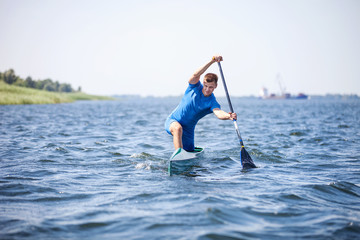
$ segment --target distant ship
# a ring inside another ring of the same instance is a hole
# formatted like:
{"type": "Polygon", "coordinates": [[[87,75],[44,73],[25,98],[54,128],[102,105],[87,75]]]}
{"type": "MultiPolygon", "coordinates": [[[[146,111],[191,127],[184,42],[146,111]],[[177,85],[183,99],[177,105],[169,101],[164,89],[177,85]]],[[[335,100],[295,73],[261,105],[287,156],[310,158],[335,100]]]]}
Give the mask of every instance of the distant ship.
{"type": "Polygon", "coordinates": [[[278,80],[281,92],[280,96],[273,93],[270,93],[269,95],[267,88],[263,87],[260,90],[259,94],[260,98],[265,99],[309,99],[309,96],[303,93],[299,93],[297,96],[293,96],[289,93],[286,93],[285,89],[282,85],[281,82],[281,78],[280,74],[277,74],[277,80],[278,80]]]}
{"type": "Polygon", "coordinates": [[[259,94],[260,98],[265,99],[309,99],[309,96],[303,93],[299,93],[298,95],[294,96],[293,96],[289,93],[282,92],[280,95],[275,95],[277,94],[271,93],[269,95],[267,88],[264,87],[260,89],[260,93],[259,94]]]}

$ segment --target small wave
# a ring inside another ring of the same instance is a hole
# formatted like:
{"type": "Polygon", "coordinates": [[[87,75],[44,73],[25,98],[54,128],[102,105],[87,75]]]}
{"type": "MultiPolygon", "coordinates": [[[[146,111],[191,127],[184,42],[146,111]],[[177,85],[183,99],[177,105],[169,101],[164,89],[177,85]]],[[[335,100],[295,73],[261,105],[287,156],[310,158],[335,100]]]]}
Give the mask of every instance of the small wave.
{"type": "Polygon", "coordinates": [[[148,123],[148,121],[146,120],[137,120],[135,123],[135,125],[146,126],[148,123]]]}
{"type": "Polygon", "coordinates": [[[57,133],[61,136],[67,137],[71,136],[71,134],[62,132],[59,132],[61,133],[57,133]]]}
{"type": "Polygon", "coordinates": [[[117,159],[115,159],[111,162],[118,163],[119,163],[123,165],[127,165],[130,164],[128,160],[127,159],[119,158],[117,159]]]}
{"type": "Polygon", "coordinates": [[[360,189],[357,185],[347,182],[332,182],[334,183],[330,183],[329,185],[347,194],[354,195],[352,196],[360,197],[360,189]]]}
{"type": "Polygon", "coordinates": [[[115,156],[126,156],[124,154],[117,152],[111,152],[109,153],[115,156]]]}
{"type": "Polygon", "coordinates": [[[143,143],[136,145],[140,148],[150,149],[151,148],[159,150],[164,150],[164,147],[160,145],[156,145],[144,143],[143,143]]]}
{"type": "MultiPolygon", "coordinates": [[[[286,158],[285,157],[281,155],[275,153],[280,153],[276,151],[275,151],[271,154],[264,153],[260,156],[256,158],[262,160],[260,161],[275,163],[288,163],[289,161],[284,159],[286,158]]],[[[256,165],[256,161],[254,161],[255,163],[256,165]]]]}
{"type": "Polygon", "coordinates": [[[56,195],[51,196],[39,197],[32,200],[32,201],[37,202],[61,202],[59,201],[81,200],[90,198],[92,196],[89,194],[67,194],[63,192],[57,192],[56,195]]]}
{"type": "Polygon", "coordinates": [[[151,170],[151,163],[144,162],[142,163],[137,163],[135,167],[137,169],[142,169],[151,170]]]}
{"type": "Polygon", "coordinates": [[[89,223],[84,223],[79,225],[79,228],[87,230],[97,228],[108,226],[112,224],[112,222],[87,222],[89,223]]]}
{"type": "Polygon", "coordinates": [[[160,195],[156,193],[150,193],[152,192],[146,193],[148,192],[144,192],[142,193],[136,194],[132,196],[130,196],[121,200],[121,201],[126,202],[134,201],[138,203],[139,202],[147,202],[154,199],[154,197],[161,196],[161,193],[160,195]]]}
{"type": "Polygon", "coordinates": [[[69,153],[70,152],[66,149],[62,147],[58,147],[54,150],[65,153],[69,153]]]}
{"type": "Polygon", "coordinates": [[[303,199],[299,196],[295,194],[284,194],[282,197],[282,198],[292,200],[301,200],[303,199]]]}
{"type": "Polygon", "coordinates": [[[52,163],[56,162],[56,161],[48,159],[40,159],[39,162],[48,163],[52,163]]]}
{"type": "Polygon", "coordinates": [[[30,184],[12,183],[8,184],[3,184],[1,187],[0,196],[12,196],[10,197],[29,195],[39,193],[52,192],[56,191],[52,188],[44,187],[42,187],[30,184]]]}
{"type": "Polygon", "coordinates": [[[334,240],[335,239],[358,239],[360,235],[360,222],[356,222],[350,221],[352,222],[348,222],[343,228],[339,229],[333,233],[334,240]]]}
{"type": "Polygon", "coordinates": [[[55,147],[57,146],[53,143],[49,143],[42,148],[50,148],[55,147]]]}
{"type": "Polygon", "coordinates": [[[247,234],[243,234],[239,233],[239,232],[235,234],[236,233],[219,233],[209,232],[211,233],[206,233],[199,236],[197,239],[221,239],[228,240],[243,239],[247,239],[248,237],[248,235],[247,234]]]}
{"type": "Polygon", "coordinates": [[[163,159],[157,156],[144,152],[140,153],[135,153],[130,156],[130,158],[134,158],[146,160],[157,161],[163,161],[163,159]]]}
{"type": "Polygon", "coordinates": [[[329,202],[339,203],[344,204],[348,204],[349,207],[353,207],[357,206],[356,203],[357,203],[360,196],[360,189],[357,185],[347,182],[332,182],[328,184],[322,184],[312,185],[308,186],[313,190],[317,190],[314,192],[312,192],[313,196],[319,199],[325,200],[329,202]]]}
{"type": "Polygon", "coordinates": [[[299,136],[304,136],[307,134],[305,132],[299,131],[292,131],[291,133],[290,131],[290,136],[296,136],[301,137],[299,136]]]}
{"type": "MultiPolygon", "coordinates": [[[[40,180],[40,178],[27,177],[15,176],[7,176],[2,179],[14,181],[15,180],[29,181],[36,180],[40,180]]],[[[5,181],[3,182],[7,182],[9,181],[5,181]]]]}
{"type": "Polygon", "coordinates": [[[161,158],[145,152],[143,152],[139,154],[133,154],[129,157],[134,159],[136,160],[132,163],[134,164],[136,169],[154,170],[155,169],[164,169],[166,168],[164,159],[161,158]]]}
{"type": "Polygon", "coordinates": [[[208,208],[207,210],[207,214],[211,219],[224,224],[235,224],[241,226],[245,229],[246,228],[253,227],[258,224],[256,224],[257,219],[254,217],[244,212],[243,209],[236,209],[238,210],[223,208],[208,208]]]}
{"type": "Polygon", "coordinates": [[[152,157],[152,155],[144,152],[140,153],[141,154],[135,153],[133,154],[129,157],[134,158],[147,159],[151,157],[152,157]]]}

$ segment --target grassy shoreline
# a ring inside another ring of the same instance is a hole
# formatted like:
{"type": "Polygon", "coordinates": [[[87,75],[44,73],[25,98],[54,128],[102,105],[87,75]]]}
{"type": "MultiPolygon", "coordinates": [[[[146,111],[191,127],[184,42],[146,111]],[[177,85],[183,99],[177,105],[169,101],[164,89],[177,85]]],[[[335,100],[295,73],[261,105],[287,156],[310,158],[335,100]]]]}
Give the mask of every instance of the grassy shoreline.
{"type": "Polygon", "coordinates": [[[68,103],[73,102],[79,100],[115,100],[110,97],[91,95],[80,92],[68,93],[51,92],[47,91],[10,85],[0,80],[0,105],[5,105],[28,104],[45,104],[64,103],[68,103]]]}

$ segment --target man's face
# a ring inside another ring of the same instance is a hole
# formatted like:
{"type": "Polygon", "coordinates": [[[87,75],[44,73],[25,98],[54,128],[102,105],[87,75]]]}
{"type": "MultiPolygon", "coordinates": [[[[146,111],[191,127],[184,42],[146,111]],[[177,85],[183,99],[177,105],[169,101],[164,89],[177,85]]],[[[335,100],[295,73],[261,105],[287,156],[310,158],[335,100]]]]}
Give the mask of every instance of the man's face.
{"type": "Polygon", "coordinates": [[[204,95],[205,96],[207,97],[211,95],[217,86],[218,85],[214,82],[208,82],[204,81],[203,84],[203,89],[202,91],[204,95]]]}

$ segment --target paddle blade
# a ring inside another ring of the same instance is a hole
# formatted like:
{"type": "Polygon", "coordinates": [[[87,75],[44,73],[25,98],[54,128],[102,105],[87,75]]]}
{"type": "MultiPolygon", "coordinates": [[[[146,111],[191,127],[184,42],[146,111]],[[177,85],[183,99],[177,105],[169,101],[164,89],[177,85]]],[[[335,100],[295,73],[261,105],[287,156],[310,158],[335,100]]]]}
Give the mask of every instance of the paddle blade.
{"type": "Polygon", "coordinates": [[[243,169],[256,168],[256,166],[251,158],[251,157],[245,149],[245,147],[243,146],[241,147],[240,158],[243,169]]]}

